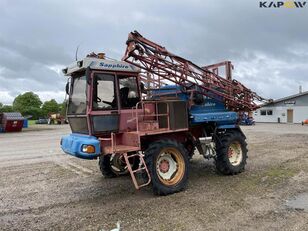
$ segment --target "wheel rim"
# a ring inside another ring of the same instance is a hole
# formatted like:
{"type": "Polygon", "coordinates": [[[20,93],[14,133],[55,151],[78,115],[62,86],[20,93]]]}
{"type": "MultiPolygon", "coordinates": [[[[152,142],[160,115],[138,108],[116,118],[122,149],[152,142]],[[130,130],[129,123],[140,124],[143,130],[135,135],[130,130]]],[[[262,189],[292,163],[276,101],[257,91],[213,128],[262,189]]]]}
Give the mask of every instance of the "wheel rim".
{"type": "Polygon", "coordinates": [[[123,155],[116,154],[112,154],[111,158],[110,159],[110,164],[112,171],[116,174],[123,174],[127,173],[128,170],[124,159],[123,155]]]}
{"type": "Polygon", "coordinates": [[[168,185],[174,185],[181,181],[184,175],[185,171],[185,163],[183,157],[179,151],[177,149],[173,148],[164,148],[160,153],[157,158],[156,165],[156,169],[157,175],[159,179],[163,184],[168,185]]]}
{"type": "Polygon", "coordinates": [[[231,143],[228,150],[228,156],[230,163],[234,166],[238,166],[241,162],[243,158],[243,154],[242,150],[241,145],[238,141],[231,143]]]}

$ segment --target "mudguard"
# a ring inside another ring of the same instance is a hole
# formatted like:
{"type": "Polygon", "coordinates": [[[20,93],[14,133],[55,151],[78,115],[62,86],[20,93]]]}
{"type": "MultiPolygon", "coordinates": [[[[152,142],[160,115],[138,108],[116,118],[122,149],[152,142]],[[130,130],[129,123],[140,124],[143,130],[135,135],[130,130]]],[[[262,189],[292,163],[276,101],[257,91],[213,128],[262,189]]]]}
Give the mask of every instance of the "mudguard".
{"type": "Polygon", "coordinates": [[[101,153],[100,144],[99,140],[95,137],[93,136],[77,134],[74,133],[67,136],[62,137],[61,142],[61,147],[63,151],[67,154],[80,158],[85,159],[96,159],[101,153]],[[82,146],[85,145],[93,145],[95,148],[95,152],[90,154],[91,153],[86,153],[82,151],[82,146]]]}

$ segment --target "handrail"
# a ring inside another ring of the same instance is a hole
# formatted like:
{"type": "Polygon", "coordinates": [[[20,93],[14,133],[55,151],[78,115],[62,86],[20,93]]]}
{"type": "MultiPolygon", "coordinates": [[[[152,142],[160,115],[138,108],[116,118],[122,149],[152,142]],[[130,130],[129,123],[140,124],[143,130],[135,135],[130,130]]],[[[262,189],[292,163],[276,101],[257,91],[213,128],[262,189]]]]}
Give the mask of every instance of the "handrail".
{"type": "Polygon", "coordinates": [[[156,121],[158,121],[159,117],[164,116],[168,117],[167,118],[167,125],[168,131],[170,128],[170,115],[169,104],[166,102],[152,100],[150,101],[141,101],[137,103],[135,107],[132,108],[132,110],[135,110],[135,118],[133,119],[136,119],[136,130],[138,133],[139,129],[139,117],[156,117],[156,121]],[[145,109],[144,105],[146,105],[147,104],[155,104],[155,112],[154,114],[146,115],[145,113],[145,109]],[[162,103],[166,104],[167,108],[167,113],[158,113],[158,103],[162,103]],[[142,114],[140,114],[138,113],[139,105],[141,105],[142,114]]]}
{"type": "Polygon", "coordinates": [[[112,132],[111,135],[111,140],[112,152],[115,153],[115,148],[114,148],[116,145],[116,140],[114,138],[116,137],[114,132],[112,132]]]}

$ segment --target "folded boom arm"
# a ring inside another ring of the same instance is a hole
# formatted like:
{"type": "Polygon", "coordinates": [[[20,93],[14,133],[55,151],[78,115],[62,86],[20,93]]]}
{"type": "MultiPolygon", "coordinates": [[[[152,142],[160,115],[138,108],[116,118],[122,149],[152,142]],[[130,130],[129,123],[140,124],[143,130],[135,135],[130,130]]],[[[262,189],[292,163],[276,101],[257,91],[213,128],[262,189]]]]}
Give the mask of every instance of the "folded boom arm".
{"type": "Polygon", "coordinates": [[[259,107],[254,101],[264,101],[265,99],[259,96],[239,82],[231,79],[231,75],[230,73],[227,79],[219,76],[216,72],[211,69],[214,65],[207,66],[202,68],[198,66],[190,61],[169,52],[163,47],[143,37],[136,31],[130,33],[128,37],[126,51],[123,60],[136,66],[146,71],[146,75],[141,77],[142,80],[156,88],[170,81],[183,87],[193,89],[197,92],[205,96],[216,99],[224,103],[227,109],[234,111],[251,111],[255,110],[259,107]]]}

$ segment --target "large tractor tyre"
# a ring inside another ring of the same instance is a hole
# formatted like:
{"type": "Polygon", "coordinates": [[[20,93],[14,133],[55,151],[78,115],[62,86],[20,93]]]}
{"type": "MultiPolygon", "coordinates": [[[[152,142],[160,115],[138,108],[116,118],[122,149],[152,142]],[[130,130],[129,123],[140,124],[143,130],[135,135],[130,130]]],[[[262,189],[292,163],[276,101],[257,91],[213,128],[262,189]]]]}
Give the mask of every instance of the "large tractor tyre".
{"type": "Polygon", "coordinates": [[[188,155],[187,151],[182,144],[176,141],[172,140],[161,140],[150,144],[148,148],[145,152],[145,161],[148,169],[151,176],[152,181],[153,193],[156,195],[166,195],[178,192],[182,190],[186,187],[188,178],[189,168],[189,164],[188,155]]]}
{"type": "Polygon", "coordinates": [[[184,143],[185,148],[187,151],[188,155],[188,159],[191,160],[194,154],[195,148],[193,141],[189,140],[188,141],[184,143]]]}
{"type": "MultiPolygon", "coordinates": [[[[126,165],[126,163],[123,156],[118,154],[110,154],[108,155],[103,155],[99,157],[99,164],[100,170],[102,174],[105,178],[111,178],[119,176],[128,174],[128,169],[126,165]]],[[[131,158],[129,159],[132,169],[135,170],[139,167],[139,158],[137,157],[135,158],[131,158]]]]}
{"type": "Polygon", "coordinates": [[[111,167],[110,161],[111,157],[111,155],[103,155],[99,157],[99,162],[98,162],[100,170],[102,174],[105,178],[112,178],[117,176],[113,171],[111,167]]]}
{"type": "Polygon", "coordinates": [[[231,130],[222,135],[219,140],[216,141],[216,169],[221,173],[225,175],[234,175],[244,171],[246,163],[248,149],[247,151],[247,144],[245,140],[245,136],[240,132],[235,130],[231,130]]]}

